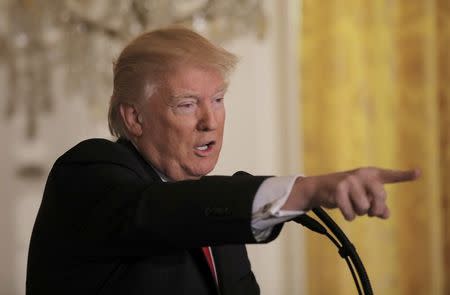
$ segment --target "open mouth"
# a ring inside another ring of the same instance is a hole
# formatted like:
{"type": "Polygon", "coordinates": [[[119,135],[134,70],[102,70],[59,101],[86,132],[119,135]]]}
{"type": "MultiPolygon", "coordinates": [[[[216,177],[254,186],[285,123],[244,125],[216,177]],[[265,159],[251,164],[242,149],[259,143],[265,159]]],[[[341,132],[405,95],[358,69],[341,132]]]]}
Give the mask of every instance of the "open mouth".
{"type": "Polygon", "coordinates": [[[200,146],[196,146],[195,149],[201,151],[205,151],[210,150],[215,143],[215,141],[211,141],[205,144],[200,146]]]}

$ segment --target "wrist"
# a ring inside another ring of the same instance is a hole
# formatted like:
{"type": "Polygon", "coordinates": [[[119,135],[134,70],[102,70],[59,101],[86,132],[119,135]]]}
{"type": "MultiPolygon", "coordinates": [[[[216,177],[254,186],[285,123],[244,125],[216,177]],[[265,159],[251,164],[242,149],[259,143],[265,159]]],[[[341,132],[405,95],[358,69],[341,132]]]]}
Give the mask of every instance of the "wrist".
{"type": "Polygon", "coordinates": [[[284,210],[292,210],[307,211],[312,208],[311,203],[313,189],[314,181],[313,177],[298,177],[295,182],[290,193],[288,198],[286,202],[282,208],[284,210]]]}

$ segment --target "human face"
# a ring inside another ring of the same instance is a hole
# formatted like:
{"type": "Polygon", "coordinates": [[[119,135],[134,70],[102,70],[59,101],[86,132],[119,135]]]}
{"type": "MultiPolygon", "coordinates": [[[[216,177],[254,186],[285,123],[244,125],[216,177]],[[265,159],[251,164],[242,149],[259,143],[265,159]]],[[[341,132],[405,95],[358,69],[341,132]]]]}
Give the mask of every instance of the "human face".
{"type": "Polygon", "coordinates": [[[213,170],[217,162],[222,145],[225,117],[224,96],[226,89],[226,84],[221,74],[215,69],[191,66],[178,67],[180,68],[168,75],[166,86],[161,88],[145,103],[140,111],[142,119],[142,134],[136,140],[137,147],[147,160],[159,171],[173,181],[192,179],[197,179],[213,170]]]}

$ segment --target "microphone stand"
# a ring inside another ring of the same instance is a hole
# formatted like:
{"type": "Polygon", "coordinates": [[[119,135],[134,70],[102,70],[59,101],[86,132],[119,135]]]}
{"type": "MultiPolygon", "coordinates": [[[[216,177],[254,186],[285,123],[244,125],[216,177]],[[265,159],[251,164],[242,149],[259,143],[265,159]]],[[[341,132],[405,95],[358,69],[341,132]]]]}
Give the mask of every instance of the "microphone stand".
{"type": "Polygon", "coordinates": [[[349,268],[356,286],[359,295],[373,295],[373,292],[369,278],[362,262],[354,246],[340,228],[326,212],[321,207],[312,209],[313,213],[321,219],[323,223],[327,226],[336,238],[335,238],[318,222],[316,220],[305,214],[298,216],[292,220],[317,233],[327,236],[339,250],[338,251],[340,255],[346,262],[349,268]],[[361,291],[361,285],[364,292],[361,291]]]}
{"type": "MultiPolygon", "coordinates": [[[[339,250],[339,254],[346,262],[350,270],[359,294],[362,295],[360,285],[360,281],[365,295],[373,295],[373,293],[369,278],[362,262],[353,245],[339,227],[332,219],[322,208],[319,207],[312,210],[332,232],[336,238],[329,234],[326,228],[322,226],[319,222],[304,213],[292,220],[320,234],[327,236],[336,246],[339,250]],[[359,282],[354,269],[356,267],[356,272],[359,278],[359,282]]],[[[232,176],[252,176],[249,173],[242,171],[238,171],[232,176]]]]}

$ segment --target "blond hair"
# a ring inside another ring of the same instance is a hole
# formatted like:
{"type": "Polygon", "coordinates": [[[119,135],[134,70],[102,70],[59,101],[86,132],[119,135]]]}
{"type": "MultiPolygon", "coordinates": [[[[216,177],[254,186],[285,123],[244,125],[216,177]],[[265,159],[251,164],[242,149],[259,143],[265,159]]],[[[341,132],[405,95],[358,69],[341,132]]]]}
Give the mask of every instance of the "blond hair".
{"type": "Polygon", "coordinates": [[[108,114],[108,123],[111,134],[117,137],[128,137],[125,126],[120,115],[119,106],[123,103],[136,104],[153,95],[165,81],[165,76],[174,70],[186,64],[213,68],[219,71],[225,80],[234,68],[237,62],[237,57],[224,49],[213,44],[205,38],[189,29],[182,27],[169,27],[148,32],[139,36],[128,44],[122,51],[114,65],[113,72],[113,93],[111,97],[108,114]]]}

